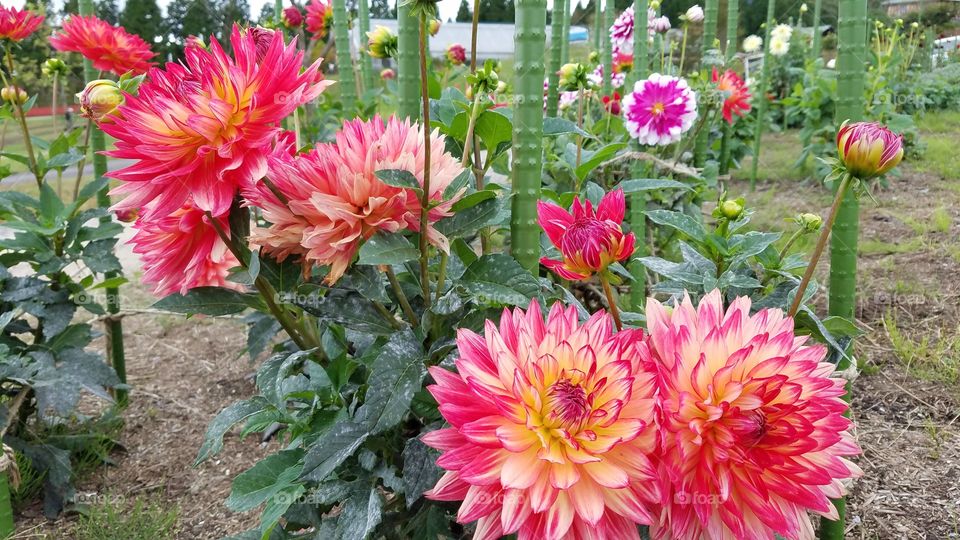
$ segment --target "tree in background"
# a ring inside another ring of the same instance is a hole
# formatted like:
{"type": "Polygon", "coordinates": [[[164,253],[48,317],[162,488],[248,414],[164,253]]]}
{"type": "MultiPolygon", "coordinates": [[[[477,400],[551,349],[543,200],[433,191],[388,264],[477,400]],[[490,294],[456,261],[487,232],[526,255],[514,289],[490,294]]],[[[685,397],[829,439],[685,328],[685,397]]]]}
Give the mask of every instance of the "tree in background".
{"type": "Polygon", "coordinates": [[[164,48],[162,43],[164,22],[160,9],[157,4],[156,0],[137,0],[135,1],[127,1],[120,18],[120,23],[127,31],[139,35],[156,50],[164,48]]]}
{"type": "Polygon", "coordinates": [[[95,11],[98,18],[115,25],[119,23],[120,17],[120,9],[117,0],[100,0],[95,3],[95,11]]]}
{"type": "Polygon", "coordinates": [[[484,22],[500,22],[513,23],[515,19],[515,8],[513,0],[481,0],[480,5],[480,20],[484,22]]]}
{"type": "Polygon", "coordinates": [[[395,9],[391,8],[388,0],[370,0],[370,9],[369,13],[371,18],[390,19],[396,19],[396,13],[395,9]]]}
{"type": "Polygon", "coordinates": [[[457,23],[458,22],[472,22],[472,12],[468,3],[467,0],[461,0],[461,2],[455,19],[457,23]]]}
{"type": "Polygon", "coordinates": [[[182,57],[187,36],[200,36],[206,43],[211,35],[221,38],[223,27],[219,6],[213,0],[172,0],[167,7],[164,30],[168,40],[168,52],[176,58],[182,57]]]}
{"type": "Polygon", "coordinates": [[[248,20],[250,16],[250,7],[247,0],[223,0],[220,7],[222,24],[221,36],[228,35],[231,30],[234,23],[238,23],[245,24],[248,20]]]}

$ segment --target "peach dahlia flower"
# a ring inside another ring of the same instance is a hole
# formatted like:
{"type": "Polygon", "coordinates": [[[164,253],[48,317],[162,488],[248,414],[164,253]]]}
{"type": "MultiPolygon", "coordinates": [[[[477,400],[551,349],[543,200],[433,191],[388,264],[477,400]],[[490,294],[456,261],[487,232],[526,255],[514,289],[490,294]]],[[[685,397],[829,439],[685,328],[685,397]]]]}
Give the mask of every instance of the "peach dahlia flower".
{"type": "MultiPolygon", "coordinates": [[[[308,153],[294,156],[289,150],[276,151],[270,156],[268,178],[288,201],[281,201],[263,181],[243,193],[250,205],[261,208],[269,227],[253,229],[250,241],[281,260],[291,255],[300,256],[305,264],[330,265],[327,283],[333,284],[343,275],[362,243],[378,231],[395,232],[402,230],[419,231],[421,210],[419,196],[413,189],[394,187],[379,180],[375,174],[378,170],[399,169],[412,173],[422,185],[426,166],[423,127],[391,117],[386,121],[377,116],[368,121],[354,120],[346,121],[333,144],[319,144],[308,153]]],[[[462,196],[462,191],[444,201],[443,192],[463,170],[458,160],[445,151],[443,139],[436,133],[431,135],[430,199],[433,203],[428,216],[430,224],[450,215],[452,204],[462,196]]],[[[447,239],[430,225],[427,232],[430,243],[445,251],[449,249],[447,239]]]]}
{"type": "Polygon", "coordinates": [[[833,376],[835,365],[824,362],[825,347],[804,345],[808,338],[794,335],[794,322],[777,309],[766,309],[750,316],[750,299],[741,296],[725,311],[720,292],[715,290],[694,307],[688,298],[672,310],[651,299],[646,307],[650,349],[640,348],[645,360],[659,366],[661,420],[659,462],[663,493],[659,519],[650,530],[654,539],[768,540],[776,535],[786,539],[814,539],[808,510],[831,519],[838,517],[830,499],[844,495],[842,481],[862,474],[859,468],[844,457],[861,453],[850,432],[852,422],[843,416],[848,407],[843,398],[845,380],[833,376]]]}
{"type": "Polygon", "coordinates": [[[611,316],[601,311],[580,325],[575,308],[554,304],[545,323],[535,301],[527,310],[504,311],[498,327],[489,320],[483,336],[461,328],[456,339],[461,357],[456,362],[457,374],[437,366],[429,369],[436,384],[428,387],[450,427],[423,435],[423,442],[443,452],[437,463],[447,471],[426,496],[434,500],[462,501],[456,520],[462,523],[477,522],[475,539],[484,540],[516,533],[520,540],[591,539],[639,539],[637,524],[651,522],[648,504],[660,497],[654,468],[647,456],[655,447],[654,414],[655,377],[652,366],[641,359],[649,356],[640,329],[613,333],[611,316]]]}
{"type": "Polygon", "coordinates": [[[231,38],[233,57],[229,56],[215,39],[206,49],[193,45],[187,47],[185,64],[168,63],[164,69],[152,68],[137,95],[129,95],[112,122],[100,127],[117,140],[116,149],[106,153],[111,157],[136,160],[133,164],[108,175],[124,182],[110,194],[127,196],[114,208],[139,208],[151,203],[144,218],[169,215],[189,201],[199,209],[220,216],[227,212],[239,188],[249,186],[264,176],[270,146],[280,129],[278,124],[300,105],[318,96],[330,82],[322,80],[318,61],[305,69],[301,69],[303,53],[297,50],[295,41],[285,46],[282,33],[259,29],[242,30],[235,26],[231,38]]]}

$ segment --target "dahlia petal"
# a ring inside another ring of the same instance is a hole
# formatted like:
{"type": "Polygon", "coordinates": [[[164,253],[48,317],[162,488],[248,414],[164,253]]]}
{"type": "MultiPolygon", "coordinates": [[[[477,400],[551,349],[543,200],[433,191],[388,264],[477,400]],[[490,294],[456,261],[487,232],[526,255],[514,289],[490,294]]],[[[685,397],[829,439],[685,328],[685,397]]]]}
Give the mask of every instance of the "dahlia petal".
{"type": "Polygon", "coordinates": [[[505,488],[516,489],[526,489],[532,486],[537,480],[540,475],[544,473],[545,465],[543,461],[537,458],[537,449],[531,449],[521,453],[509,453],[502,465],[500,472],[500,482],[505,488]]]}
{"type": "Polygon", "coordinates": [[[553,462],[550,466],[549,476],[551,485],[557,489],[564,490],[569,488],[580,479],[579,467],[570,462],[560,463],[553,462]]]}

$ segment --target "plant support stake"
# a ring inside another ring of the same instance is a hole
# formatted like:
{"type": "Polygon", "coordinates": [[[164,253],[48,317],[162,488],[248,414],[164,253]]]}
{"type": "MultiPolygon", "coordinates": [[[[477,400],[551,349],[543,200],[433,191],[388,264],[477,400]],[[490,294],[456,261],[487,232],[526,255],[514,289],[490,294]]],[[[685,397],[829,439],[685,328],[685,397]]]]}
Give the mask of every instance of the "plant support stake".
{"type": "MultiPolygon", "coordinates": [[[[709,68],[707,64],[708,52],[714,49],[716,39],[718,23],[718,6],[719,0],[705,0],[704,5],[704,13],[703,40],[700,64],[701,77],[707,79],[710,77],[709,68]]],[[[706,126],[697,136],[694,152],[694,165],[697,167],[704,167],[706,160],[711,126],[706,126]]]]}
{"type": "Polygon", "coordinates": [[[543,95],[546,12],[546,0],[516,0],[514,85],[516,90],[513,121],[512,183],[513,187],[511,226],[511,253],[523,266],[532,272],[537,272],[540,249],[540,229],[537,222],[536,204],[540,196],[542,165],[543,95]]]}
{"type": "Polygon", "coordinates": [[[559,91],[558,87],[559,83],[559,73],[563,60],[563,25],[564,17],[563,10],[565,5],[564,0],[555,0],[552,13],[551,28],[550,69],[548,76],[547,117],[556,117],[558,112],[559,91]]]}
{"type": "Polygon", "coordinates": [[[348,26],[348,16],[345,6],[345,0],[333,0],[333,15],[334,37],[337,54],[337,66],[340,77],[338,86],[340,87],[342,105],[345,111],[353,111],[356,106],[357,98],[357,91],[356,80],[352,68],[352,59],[348,26]]]}
{"type": "MultiPolygon", "coordinates": [[[[364,50],[358,54],[360,63],[361,75],[364,88],[368,90],[375,88],[376,84],[372,63],[372,58],[364,50]]],[[[359,34],[362,40],[370,29],[369,9],[368,1],[363,0],[358,2],[358,14],[359,34]]]]}
{"type": "Polygon", "coordinates": [[[419,54],[419,36],[418,21],[411,13],[410,5],[400,1],[397,10],[398,33],[397,72],[398,96],[398,117],[403,118],[409,118],[413,121],[418,121],[420,117],[419,54]]]}
{"type": "MultiPolygon", "coordinates": [[[[729,66],[736,54],[737,49],[739,28],[738,29],[739,13],[739,0],[728,0],[727,7],[726,40],[724,51],[725,60],[729,66]]],[[[726,175],[729,171],[730,149],[731,139],[733,135],[733,126],[728,123],[722,123],[722,133],[719,170],[719,175],[726,175]]]]}
{"type": "MultiPolygon", "coordinates": [[[[641,311],[646,299],[646,268],[639,260],[647,254],[646,245],[646,221],[645,214],[647,199],[645,192],[636,192],[629,195],[629,218],[631,231],[635,236],[635,246],[633,258],[629,265],[632,281],[630,288],[630,311],[641,311]]],[[[648,20],[649,0],[634,0],[634,29],[642,29],[640,34],[635,34],[633,54],[634,58],[634,67],[628,77],[628,81],[624,89],[624,93],[631,91],[635,82],[646,77],[649,71],[648,40],[637,37],[645,36],[648,20]]],[[[632,168],[633,177],[642,178],[649,169],[647,163],[637,160],[632,168]]]]}
{"type": "Polygon", "coordinates": [[[755,190],[756,182],[758,173],[762,136],[766,119],[767,105],[767,90],[769,86],[770,66],[770,41],[776,3],[775,0],[768,0],[767,13],[765,27],[764,48],[760,84],[756,92],[755,101],[757,115],[754,136],[752,168],[750,180],[751,191],[755,190]]]}

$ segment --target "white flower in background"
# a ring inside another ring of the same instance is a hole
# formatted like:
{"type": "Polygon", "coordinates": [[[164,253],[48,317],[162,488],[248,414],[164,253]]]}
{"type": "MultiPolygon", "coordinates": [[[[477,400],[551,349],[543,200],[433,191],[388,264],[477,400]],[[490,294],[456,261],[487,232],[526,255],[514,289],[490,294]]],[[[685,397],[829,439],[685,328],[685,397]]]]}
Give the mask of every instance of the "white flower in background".
{"type": "Polygon", "coordinates": [[[687,10],[684,16],[685,20],[691,23],[701,23],[704,19],[704,13],[702,7],[698,5],[694,5],[687,10]]]}
{"type": "Polygon", "coordinates": [[[836,60],[835,58],[831,58],[831,59],[827,61],[826,66],[829,69],[835,69],[836,65],[836,60]]]}
{"type": "Polygon", "coordinates": [[[808,11],[808,7],[806,3],[802,3],[800,7],[800,13],[802,14],[807,12],[808,11]]]}
{"type": "Polygon", "coordinates": [[[773,38],[770,43],[770,54],[779,57],[786,55],[789,51],[790,45],[789,41],[773,38]]]}
{"type": "Polygon", "coordinates": [[[756,35],[749,35],[743,40],[742,47],[743,51],[747,53],[753,53],[759,51],[763,44],[763,39],[756,35]]]}
{"type": "Polygon", "coordinates": [[[788,42],[792,36],[793,29],[790,25],[784,24],[778,24],[771,32],[771,39],[777,39],[788,42]]]}

